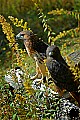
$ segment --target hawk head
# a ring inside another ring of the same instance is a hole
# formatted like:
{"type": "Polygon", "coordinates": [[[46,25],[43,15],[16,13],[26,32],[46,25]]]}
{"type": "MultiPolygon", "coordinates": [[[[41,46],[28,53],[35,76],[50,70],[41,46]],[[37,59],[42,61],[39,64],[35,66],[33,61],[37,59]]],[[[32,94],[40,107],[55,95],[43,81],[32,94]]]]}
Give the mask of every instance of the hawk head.
{"type": "Polygon", "coordinates": [[[51,45],[53,46],[49,46],[46,51],[46,56],[48,57],[46,58],[51,57],[59,62],[61,62],[66,65],[67,65],[67,64],[61,55],[59,48],[55,45],[51,45]]]}
{"type": "Polygon", "coordinates": [[[36,36],[32,31],[28,30],[24,30],[26,31],[21,31],[17,36],[16,34],[16,39],[19,40],[23,40],[24,44],[29,56],[33,54],[36,50],[35,47],[35,43],[37,39],[36,40],[36,36]]]}
{"type": "Polygon", "coordinates": [[[58,56],[60,56],[60,51],[58,47],[55,45],[51,45],[53,46],[49,46],[46,51],[46,56],[49,57],[54,57],[52,58],[57,59],[58,56]]]}
{"type": "Polygon", "coordinates": [[[24,40],[28,40],[32,38],[32,37],[36,35],[32,33],[34,32],[27,30],[23,31],[21,31],[17,36],[16,34],[16,39],[24,40]]]}

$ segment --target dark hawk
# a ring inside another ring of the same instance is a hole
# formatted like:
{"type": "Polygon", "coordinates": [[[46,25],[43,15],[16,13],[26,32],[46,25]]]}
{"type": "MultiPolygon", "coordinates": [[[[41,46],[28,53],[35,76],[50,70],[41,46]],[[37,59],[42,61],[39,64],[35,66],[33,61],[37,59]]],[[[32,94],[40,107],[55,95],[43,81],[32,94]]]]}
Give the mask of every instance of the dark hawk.
{"type": "Polygon", "coordinates": [[[35,35],[32,31],[26,30],[27,31],[22,31],[16,36],[16,40],[17,39],[23,40],[25,47],[29,56],[30,56],[35,60],[36,64],[36,75],[31,78],[31,79],[35,79],[38,78],[39,74],[40,75],[43,77],[41,79],[45,78],[46,74],[46,67],[44,63],[44,59],[46,58],[46,50],[48,46],[49,48],[49,45],[44,42],[42,41],[44,40],[39,39],[36,34],[35,35]]]}
{"type": "Polygon", "coordinates": [[[76,100],[79,104],[80,106],[80,94],[78,92],[78,86],[74,80],[75,80],[75,76],[74,76],[69,68],[69,67],[62,57],[60,53],[60,52],[59,48],[55,45],[51,45],[53,46],[49,46],[46,51],[47,61],[46,59],[46,64],[51,76],[53,80],[57,87],[58,86],[61,90],[65,90],[69,92],[76,100]]]}

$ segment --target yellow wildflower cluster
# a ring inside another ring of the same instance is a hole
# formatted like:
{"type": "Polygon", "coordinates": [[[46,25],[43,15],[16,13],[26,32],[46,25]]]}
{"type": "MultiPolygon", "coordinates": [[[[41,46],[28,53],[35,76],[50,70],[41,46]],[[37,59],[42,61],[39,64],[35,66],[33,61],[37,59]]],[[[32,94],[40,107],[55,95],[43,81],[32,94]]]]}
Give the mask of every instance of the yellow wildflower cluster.
{"type": "Polygon", "coordinates": [[[31,87],[30,83],[30,79],[29,78],[23,83],[26,91],[29,95],[32,95],[34,93],[34,89],[31,87]]]}
{"type": "Polygon", "coordinates": [[[14,46],[16,50],[17,46],[15,45],[14,44],[15,44],[15,42],[13,30],[10,24],[6,22],[6,19],[2,16],[0,14],[0,23],[2,26],[2,28],[5,35],[6,33],[6,37],[9,41],[9,46],[12,47],[14,45],[14,46]]]}
{"type": "Polygon", "coordinates": [[[11,47],[12,51],[12,56],[13,56],[15,52],[13,51],[16,51],[16,56],[17,64],[20,65],[21,63],[21,61],[19,57],[20,55],[19,54],[18,47],[18,43],[17,45],[15,39],[14,35],[13,30],[11,26],[6,20],[3,16],[0,15],[0,23],[2,26],[2,28],[5,35],[6,33],[6,37],[9,42],[9,46],[11,47]]]}
{"type": "Polygon", "coordinates": [[[48,12],[48,14],[59,15],[63,14],[67,14],[68,11],[63,9],[58,9],[58,8],[55,10],[51,10],[53,11],[48,12]]]}
{"type": "Polygon", "coordinates": [[[74,75],[75,76],[75,80],[73,81],[76,81],[79,86],[80,84],[80,80],[79,82],[80,74],[80,69],[79,65],[80,63],[79,63],[75,65],[73,61],[71,60],[69,56],[67,56],[66,59],[67,62],[70,67],[70,69],[74,75]]]}
{"type": "Polygon", "coordinates": [[[26,98],[24,97],[20,94],[16,94],[15,101],[16,103],[17,99],[20,103],[24,104],[26,102],[26,98]]]}
{"type": "Polygon", "coordinates": [[[51,10],[53,11],[48,12],[48,14],[58,15],[67,14],[65,15],[70,15],[76,17],[74,18],[79,20],[80,19],[79,15],[80,17],[80,12],[75,12],[62,9],[58,9],[58,8],[55,10],[51,10]]]}
{"type": "Polygon", "coordinates": [[[71,29],[67,31],[60,32],[57,36],[52,39],[52,44],[53,44],[55,40],[56,42],[56,40],[66,36],[70,34],[72,38],[76,35],[74,34],[80,30],[80,28],[74,28],[76,29],[71,29]]]}
{"type": "Polygon", "coordinates": [[[71,70],[75,77],[75,80],[73,80],[77,83],[78,87],[78,92],[80,92],[80,69],[78,65],[70,67],[71,70]]]}
{"type": "Polygon", "coordinates": [[[27,27],[27,22],[25,22],[23,21],[23,19],[21,19],[19,22],[18,18],[14,18],[13,16],[8,16],[8,17],[16,27],[21,27],[23,30],[27,30],[27,29],[30,30],[30,28],[27,27]],[[23,22],[24,22],[24,23],[23,22]]]}

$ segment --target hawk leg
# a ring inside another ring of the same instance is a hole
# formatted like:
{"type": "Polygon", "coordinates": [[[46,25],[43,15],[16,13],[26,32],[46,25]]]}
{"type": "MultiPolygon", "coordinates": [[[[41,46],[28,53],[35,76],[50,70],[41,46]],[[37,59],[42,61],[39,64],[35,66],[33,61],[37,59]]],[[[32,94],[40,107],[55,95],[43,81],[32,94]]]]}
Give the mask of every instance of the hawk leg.
{"type": "Polygon", "coordinates": [[[31,78],[29,79],[34,80],[38,78],[41,78],[42,75],[41,75],[39,66],[36,64],[36,75],[31,77],[31,78]]]}
{"type": "Polygon", "coordinates": [[[36,75],[31,78],[33,80],[38,78],[38,81],[42,83],[44,78],[44,77],[48,77],[47,70],[46,72],[46,67],[44,63],[44,61],[40,63],[39,61],[36,61],[36,75]]]}

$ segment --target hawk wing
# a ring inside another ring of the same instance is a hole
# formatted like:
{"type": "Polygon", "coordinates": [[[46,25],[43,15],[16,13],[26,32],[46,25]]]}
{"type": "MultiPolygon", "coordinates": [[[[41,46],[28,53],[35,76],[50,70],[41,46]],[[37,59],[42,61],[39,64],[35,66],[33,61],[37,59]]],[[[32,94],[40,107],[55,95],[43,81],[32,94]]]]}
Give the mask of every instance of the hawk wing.
{"type": "Polygon", "coordinates": [[[78,87],[78,85],[77,87],[75,83],[74,82],[74,77],[70,70],[65,64],[61,63],[60,63],[52,58],[47,58],[47,60],[46,64],[49,71],[51,75],[51,76],[53,79],[56,85],[61,89],[65,89],[70,92],[71,91],[77,91],[78,87]]]}
{"type": "Polygon", "coordinates": [[[73,60],[75,64],[79,63],[80,61],[80,50],[77,51],[70,54],[69,55],[69,56],[71,60],[72,62],[73,60]]]}

